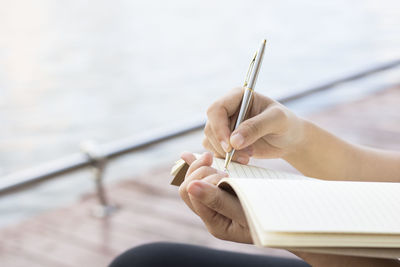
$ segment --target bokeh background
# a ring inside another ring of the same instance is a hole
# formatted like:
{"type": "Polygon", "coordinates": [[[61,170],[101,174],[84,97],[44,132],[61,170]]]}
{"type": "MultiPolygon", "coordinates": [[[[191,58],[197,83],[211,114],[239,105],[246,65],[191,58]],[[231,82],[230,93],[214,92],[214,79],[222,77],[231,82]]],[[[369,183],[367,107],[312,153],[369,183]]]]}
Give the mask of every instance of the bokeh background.
{"type": "MultiPolygon", "coordinates": [[[[16,0],[0,2],[0,176],[35,166],[78,151],[80,143],[85,140],[95,140],[101,144],[131,136],[151,134],[165,128],[180,127],[204,117],[207,106],[234,87],[242,84],[249,61],[262,38],[269,40],[256,90],[271,97],[278,98],[354,72],[393,60],[400,55],[400,2],[396,0],[276,1],[272,0],[214,1],[151,0],[147,1],[88,1],[16,0]]],[[[6,225],[41,211],[67,203],[92,186],[86,175],[80,172],[28,191],[0,199],[0,225],[6,225]]],[[[200,147],[201,134],[195,137],[168,144],[133,155],[110,167],[106,179],[111,180],[130,176],[161,164],[168,164],[178,157],[180,150],[200,147]]],[[[364,86],[355,86],[352,93],[367,90],[364,86]]],[[[336,100],[346,100],[346,94],[341,94],[336,100]]],[[[320,105],[326,99],[310,105],[320,105]]]]}

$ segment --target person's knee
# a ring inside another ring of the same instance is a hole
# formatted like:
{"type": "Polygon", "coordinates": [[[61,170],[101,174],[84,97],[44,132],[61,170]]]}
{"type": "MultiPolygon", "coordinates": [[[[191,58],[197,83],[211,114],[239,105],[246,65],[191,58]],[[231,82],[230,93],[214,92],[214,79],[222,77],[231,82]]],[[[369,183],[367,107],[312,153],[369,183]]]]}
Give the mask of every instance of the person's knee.
{"type": "Polygon", "coordinates": [[[123,253],[113,260],[109,267],[131,267],[135,266],[146,267],[164,266],[168,262],[174,261],[178,254],[179,249],[175,247],[180,245],[179,244],[175,244],[163,242],[158,242],[156,243],[151,243],[138,246],[128,250],[123,253]]]}

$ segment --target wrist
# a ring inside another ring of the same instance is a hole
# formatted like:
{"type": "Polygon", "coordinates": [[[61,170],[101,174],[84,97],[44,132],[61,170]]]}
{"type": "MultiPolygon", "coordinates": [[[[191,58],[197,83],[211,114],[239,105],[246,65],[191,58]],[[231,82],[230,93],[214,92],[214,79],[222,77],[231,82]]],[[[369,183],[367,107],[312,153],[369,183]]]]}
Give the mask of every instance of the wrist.
{"type": "Polygon", "coordinates": [[[299,125],[296,130],[297,132],[296,137],[290,148],[285,153],[282,158],[283,159],[289,162],[295,160],[300,157],[304,157],[307,153],[307,150],[309,150],[311,146],[311,143],[313,139],[314,131],[315,126],[310,121],[300,118],[299,119],[299,125]]]}

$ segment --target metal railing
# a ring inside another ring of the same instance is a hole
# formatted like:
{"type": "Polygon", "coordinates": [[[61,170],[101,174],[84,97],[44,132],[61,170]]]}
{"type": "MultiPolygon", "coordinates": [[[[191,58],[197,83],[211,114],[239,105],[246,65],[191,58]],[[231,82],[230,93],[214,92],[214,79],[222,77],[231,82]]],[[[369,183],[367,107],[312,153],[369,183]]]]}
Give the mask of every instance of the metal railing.
{"type": "MultiPolygon", "coordinates": [[[[15,172],[0,178],[0,197],[17,191],[24,190],[33,186],[67,173],[87,167],[91,167],[97,172],[96,177],[96,187],[101,205],[107,206],[107,201],[102,182],[102,171],[107,161],[118,157],[127,153],[134,152],[165,141],[202,129],[205,123],[204,121],[198,121],[188,126],[178,129],[168,130],[155,136],[121,140],[98,146],[92,145],[87,146],[82,146],[82,152],[73,154],[57,160],[23,171],[15,172]]],[[[344,83],[356,80],[400,66],[400,59],[377,66],[361,71],[303,91],[278,99],[278,101],[285,104],[334,87],[344,83]]]]}

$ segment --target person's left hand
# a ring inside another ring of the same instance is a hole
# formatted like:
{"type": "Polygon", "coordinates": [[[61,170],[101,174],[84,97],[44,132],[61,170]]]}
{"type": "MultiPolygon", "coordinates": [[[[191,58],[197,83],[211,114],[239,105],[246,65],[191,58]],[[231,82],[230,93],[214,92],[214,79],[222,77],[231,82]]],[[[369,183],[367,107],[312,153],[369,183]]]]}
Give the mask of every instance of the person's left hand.
{"type": "MultiPolygon", "coordinates": [[[[179,189],[181,197],[185,202],[203,221],[211,234],[220,239],[244,243],[253,243],[244,213],[238,199],[232,195],[222,190],[216,186],[219,181],[228,175],[211,167],[213,158],[211,153],[206,152],[198,160],[192,153],[183,153],[181,157],[186,163],[190,165],[184,180],[179,189]]],[[[293,251],[291,252],[302,258],[311,265],[316,267],[357,266],[399,266],[399,261],[387,259],[380,259],[335,255],[318,254],[293,251]]]]}
{"type": "Polygon", "coordinates": [[[211,167],[213,158],[211,153],[205,152],[198,160],[192,153],[183,153],[181,158],[190,166],[186,174],[185,179],[179,188],[180,196],[185,202],[203,221],[211,234],[220,239],[244,243],[253,243],[243,209],[240,204],[238,198],[217,187],[217,184],[222,178],[228,175],[211,167]]]}

